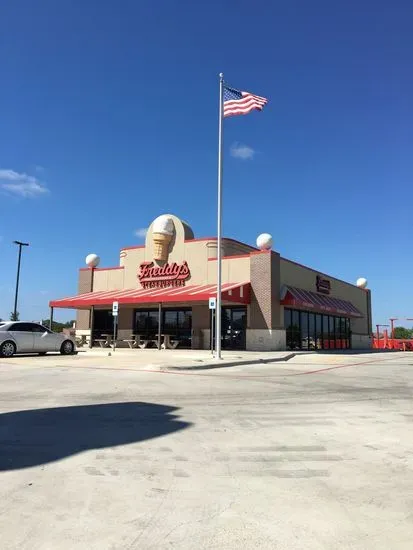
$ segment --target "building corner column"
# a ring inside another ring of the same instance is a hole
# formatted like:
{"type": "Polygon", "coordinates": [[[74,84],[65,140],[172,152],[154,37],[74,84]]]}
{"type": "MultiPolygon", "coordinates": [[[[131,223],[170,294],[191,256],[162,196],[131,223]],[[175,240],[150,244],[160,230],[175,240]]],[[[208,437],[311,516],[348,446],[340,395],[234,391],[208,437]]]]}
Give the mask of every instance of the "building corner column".
{"type": "Polygon", "coordinates": [[[282,348],[284,339],[281,338],[280,313],[280,256],[277,252],[265,250],[251,254],[250,272],[251,290],[251,300],[249,311],[247,333],[247,349],[256,350],[278,350],[282,348]]]}

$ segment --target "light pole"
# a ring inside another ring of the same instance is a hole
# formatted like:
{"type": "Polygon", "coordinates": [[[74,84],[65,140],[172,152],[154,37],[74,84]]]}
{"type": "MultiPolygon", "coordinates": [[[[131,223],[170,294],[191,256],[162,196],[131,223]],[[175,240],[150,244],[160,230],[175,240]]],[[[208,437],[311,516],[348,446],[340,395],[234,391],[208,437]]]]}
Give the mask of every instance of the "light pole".
{"type": "Polygon", "coordinates": [[[15,293],[14,310],[13,315],[14,319],[12,320],[16,321],[17,319],[17,305],[18,299],[19,281],[20,275],[21,257],[22,247],[25,246],[29,246],[29,243],[26,243],[18,241],[13,241],[14,243],[15,244],[19,246],[18,263],[17,269],[16,288],[15,293]]]}

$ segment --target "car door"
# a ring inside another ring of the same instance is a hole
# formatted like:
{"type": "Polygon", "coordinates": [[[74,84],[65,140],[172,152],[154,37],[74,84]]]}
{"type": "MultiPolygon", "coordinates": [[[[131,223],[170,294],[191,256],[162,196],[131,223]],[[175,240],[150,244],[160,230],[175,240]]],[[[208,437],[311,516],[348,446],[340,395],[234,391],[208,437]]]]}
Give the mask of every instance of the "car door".
{"type": "Polygon", "coordinates": [[[10,328],[9,332],[10,332],[17,345],[17,353],[24,353],[33,352],[34,346],[34,340],[33,335],[32,328],[30,323],[19,322],[13,324],[10,328]]]}
{"type": "Polygon", "coordinates": [[[57,336],[41,325],[32,322],[32,330],[34,338],[34,352],[45,352],[56,351],[57,347],[57,336]]]}

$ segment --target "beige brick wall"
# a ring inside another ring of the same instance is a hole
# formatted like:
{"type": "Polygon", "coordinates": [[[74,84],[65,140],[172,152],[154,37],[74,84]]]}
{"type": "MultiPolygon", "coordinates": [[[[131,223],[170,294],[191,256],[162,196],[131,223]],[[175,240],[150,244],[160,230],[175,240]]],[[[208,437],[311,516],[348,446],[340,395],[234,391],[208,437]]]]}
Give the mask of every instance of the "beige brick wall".
{"type": "MultiPolygon", "coordinates": [[[[247,254],[257,249],[253,247],[230,239],[222,238],[222,253],[223,257],[246,254],[247,254]]],[[[208,257],[211,258],[217,258],[217,240],[211,240],[207,245],[209,250],[208,257]]]]}
{"type": "Polygon", "coordinates": [[[80,310],[78,309],[76,313],[76,330],[86,330],[90,328],[90,311],[88,310],[80,310]]]}
{"type": "Polygon", "coordinates": [[[116,290],[124,288],[124,269],[103,269],[105,268],[95,270],[94,277],[94,282],[93,286],[95,291],[100,290],[116,290]]]}
{"type": "MultiPolygon", "coordinates": [[[[92,279],[94,276],[94,271],[91,269],[80,269],[78,277],[78,294],[83,294],[92,291],[92,279]]],[[[77,310],[76,315],[76,330],[86,330],[90,328],[90,310],[77,310]]]]}
{"type": "MultiPolygon", "coordinates": [[[[222,283],[248,282],[250,279],[250,256],[246,257],[229,259],[224,258],[222,262],[222,283]]],[[[206,283],[213,284],[217,282],[217,261],[208,261],[208,274],[206,283]]]]}
{"type": "Polygon", "coordinates": [[[199,349],[208,348],[209,344],[209,341],[205,341],[205,330],[208,330],[210,323],[210,311],[207,305],[194,305],[192,308],[192,329],[193,333],[192,340],[192,349],[199,349]]]}

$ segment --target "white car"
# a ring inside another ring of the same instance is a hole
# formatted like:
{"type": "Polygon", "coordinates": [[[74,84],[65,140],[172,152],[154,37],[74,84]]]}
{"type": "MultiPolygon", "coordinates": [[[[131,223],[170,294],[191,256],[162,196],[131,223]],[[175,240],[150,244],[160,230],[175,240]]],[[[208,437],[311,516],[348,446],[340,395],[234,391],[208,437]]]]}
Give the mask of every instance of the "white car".
{"type": "Polygon", "coordinates": [[[55,333],[40,324],[29,322],[10,322],[0,322],[0,357],[11,357],[15,354],[24,353],[37,353],[44,356],[47,352],[59,352],[66,355],[74,353],[75,349],[75,345],[72,339],[66,335],[61,333],[55,333]]]}

